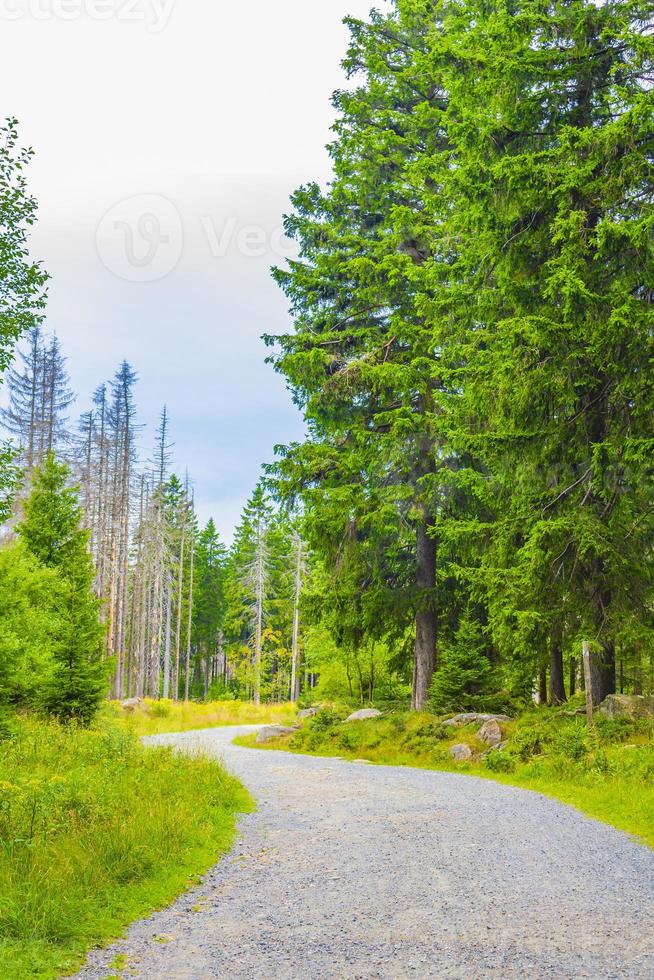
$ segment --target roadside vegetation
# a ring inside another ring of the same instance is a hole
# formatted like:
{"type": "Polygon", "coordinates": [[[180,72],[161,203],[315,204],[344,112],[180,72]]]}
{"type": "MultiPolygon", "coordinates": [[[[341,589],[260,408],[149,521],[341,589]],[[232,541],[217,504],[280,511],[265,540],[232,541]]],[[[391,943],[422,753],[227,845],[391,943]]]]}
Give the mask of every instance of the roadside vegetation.
{"type": "MultiPolygon", "coordinates": [[[[255,747],[351,759],[363,759],[375,764],[408,766],[451,771],[493,779],[549,795],[619,829],[637,836],[654,848],[654,719],[632,720],[597,716],[595,733],[590,731],[584,718],[574,713],[579,704],[578,700],[565,709],[541,707],[526,711],[502,726],[506,747],[489,751],[489,746],[479,739],[480,721],[460,727],[444,726],[445,716],[391,711],[378,718],[358,722],[344,723],[351,709],[338,706],[325,708],[294,733],[255,747]],[[457,762],[450,753],[455,745],[468,745],[474,754],[469,761],[457,762]]],[[[255,737],[237,739],[238,744],[252,747],[257,743],[255,737]]]]}
{"type": "Polygon", "coordinates": [[[167,904],[198,879],[233,844],[236,814],[251,808],[249,796],[218,762],[200,757],[184,757],[165,748],[144,749],[134,736],[104,722],[91,731],[27,717],[10,719],[10,736],[0,741],[0,976],[5,980],[58,977],[80,966],[88,949],[118,936],[129,923],[167,904]]]}
{"type": "Polygon", "coordinates": [[[181,732],[219,726],[230,726],[264,724],[290,724],[297,718],[297,706],[291,703],[257,705],[244,701],[198,702],[181,702],[145,700],[125,710],[119,702],[109,702],[103,707],[101,717],[127,731],[139,736],[155,735],[170,732],[181,732]]]}

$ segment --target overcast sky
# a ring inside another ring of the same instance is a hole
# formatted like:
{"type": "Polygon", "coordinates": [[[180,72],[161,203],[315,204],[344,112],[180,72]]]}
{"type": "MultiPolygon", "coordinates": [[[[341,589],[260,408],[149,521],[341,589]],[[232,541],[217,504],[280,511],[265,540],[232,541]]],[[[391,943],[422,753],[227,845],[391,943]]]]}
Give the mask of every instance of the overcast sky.
{"type": "Polygon", "coordinates": [[[347,45],[344,15],[366,16],[372,0],[134,0],[0,0],[2,114],[19,118],[23,142],[37,151],[28,179],[41,207],[32,249],[52,275],[47,325],[60,335],[82,411],[92,391],[126,357],[138,372],[137,401],[148,450],[161,404],[169,405],[177,469],[191,471],[201,520],[213,515],[227,539],[258,477],[261,463],[273,459],[273,446],[301,436],[302,424],[281,379],[266,364],[260,334],[282,332],[289,326],[285,299],[269,277],[269,265],[282,261],[288,245],[279,233],[291,190],[308,179],[327,180],[330,166],[325,149],[332,117],[330,94],[344,82],[339,64],[347,45]]]}

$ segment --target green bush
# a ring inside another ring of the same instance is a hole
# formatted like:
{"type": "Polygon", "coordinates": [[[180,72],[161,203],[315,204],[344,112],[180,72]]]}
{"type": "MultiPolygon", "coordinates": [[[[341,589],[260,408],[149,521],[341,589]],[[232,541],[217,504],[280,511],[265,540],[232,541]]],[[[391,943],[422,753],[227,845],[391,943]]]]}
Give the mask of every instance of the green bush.
{"type": "Polygon", "coordinates": [[[555,753],[565,756],[573,761],[578,762],[585,758],[589,750],[588,741],[587,743],[588,730],[585,724],[580,722],[572,725],[557,732],[552,739],[552,748],[555,753]]]}
{"type": "Polygon", "coordinates": [[[158,701],[151,704],[148,709],[148,713],[155,718],[166,718],[171,716],[171,706],[167,703],[163,701],[158,701]]]}
{"type": "Polygon", "coordinates": [[[609,743],[624,742],[643,731],[647,732],[648,727],[648,723],[641,725],[627,718],[618,718],[612,719],[598,714],[595,720],[597,732],[602,742],[609,743]]]}
{"type": "Polygon", "coordinates": [[[515,773],[516,765],[515,759],[503,751],[493,751],[488,754],[484,760],[487,768],[492,772],[501,773],[515,773]]]}
{"type": "Polygon", "coordinates": [[[323,708],[309,722],[309,731],[318,733],[323,732],[341,723],[347,715],[345,709],[323,708]]]}
{"type": "Polygon", "coordinates": [[[511,753],[518,757],[522,762],[526,762],[535,756],[541,755],[544,751],[549,741],[548,734],[541,728],[524,727],[518,730],[510,741],[510,749],[511,753]]]}

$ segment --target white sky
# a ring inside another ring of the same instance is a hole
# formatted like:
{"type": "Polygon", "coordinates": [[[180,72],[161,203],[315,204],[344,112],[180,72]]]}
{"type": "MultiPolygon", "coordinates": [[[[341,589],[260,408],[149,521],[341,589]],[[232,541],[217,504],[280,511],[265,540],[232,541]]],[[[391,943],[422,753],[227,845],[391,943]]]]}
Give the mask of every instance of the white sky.
{"type": "Polygon", "coordinates": [[[19,118],[22,140],[38,153],[29,171],[30,188],[40,201],[39,225],[32,238],[34,257],[42,258],[52,277],[47,327],[60,335],[79,400],[76,410],[84,410],[91,392],[126,357],[140,375],[136,397],[147,450],[152,442],[156,417],[165,400],[170,410],[177,468],[191,472],[201,519],[213,515],[227,539],[258,476],[261,463],[273,459],[273,446],[299,437],[303,427],[281,380],[263,361],[267,353],[258,336],[287,329],[286,300],[269,277],[269,265],[280,261],[273,246],[291,191],[302,182],[327,179],[331,92],[344,83],[339,64],[348,43],[342,16],[365,17],[373,0],[257,0],[239,3],[222,0],[0,0],[2,115],[19,118]]]}

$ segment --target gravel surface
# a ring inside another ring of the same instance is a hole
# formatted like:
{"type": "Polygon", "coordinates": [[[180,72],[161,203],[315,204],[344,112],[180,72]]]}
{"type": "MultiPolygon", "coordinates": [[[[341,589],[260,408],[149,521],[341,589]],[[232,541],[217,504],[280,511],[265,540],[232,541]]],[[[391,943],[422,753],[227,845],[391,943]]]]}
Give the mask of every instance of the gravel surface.
{"type": "Polygon", "coordinates": [[[254,728],[212,730],[157,737],[151,741],[222,755],[259,801],[257,812],[242,818],[237,846],[195,888],[166,910],[132,926],[125,940],[93,954],[78,978],[100,980],[117,973],[108,967],[118,954],[127,954],[125,975],[152,980],[312,980],[316,978],[587,978],[654,978],[654,853],[618,832],[543,796],[463,775],[376,766],[267,751],[261,752],[230,746],[231,739],[254,728]]]}

